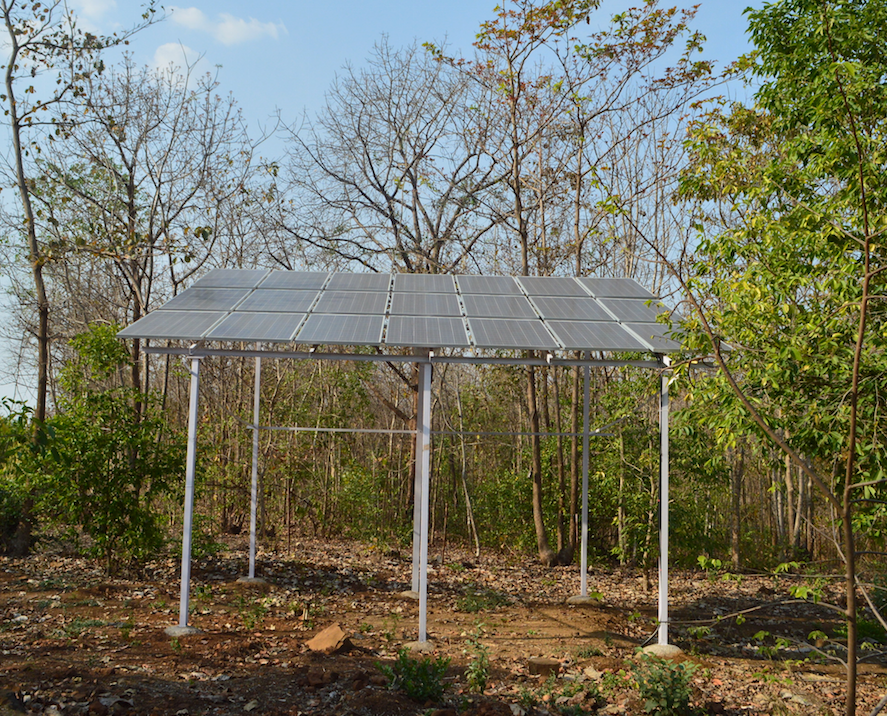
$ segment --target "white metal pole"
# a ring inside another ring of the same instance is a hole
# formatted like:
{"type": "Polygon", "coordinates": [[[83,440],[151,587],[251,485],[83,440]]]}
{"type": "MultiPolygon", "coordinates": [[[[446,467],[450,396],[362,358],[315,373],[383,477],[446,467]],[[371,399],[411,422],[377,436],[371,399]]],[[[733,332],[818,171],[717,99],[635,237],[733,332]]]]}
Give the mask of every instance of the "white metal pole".
{"type": "Polygon", "coordinates": [[[186,628],[188,625],[192,535],[192,525],[195,485],[196,454],[199,390],[199,373],[200,357],[192,357],[190,373],[190,394],[187,449],[186,456],[186,479],[183,524],[182,557],[180,599],[179,627],[186,628]]]}
{"type": "Polygon", "coordinates": [[[660,405],[660,546],[659,569],[659,598],[658,613],[659,627],[658,644],[663,645],[668,645],[668,570],[669,548],[668,542],[669,530],[669,374],[663,371],[661,378],[660,405]]]}
{"type": "Polygon", "coordinates": [[[582,477],[582,514],[581,537],[581,583],[580,596],[587,597],[588,537],[588,503],[589,481],[589,431],[590,409],[590,367],[586,364],[583,369],[584,377],[583,412],[582,477]]]}
{"type": "Polygon", "coordinates": [[[250,530],[249,565],[249,571],[248,575],[250,579],[255,579],[257,518],[258,484],[259,443],[260,431],[259,427],[261,387],[261,358],[257,356],[255,362],[254,407],[253,434],[252,445],[253,449],[252,462],[251,487],[250,530]]]}
{"type": "Polygon", "coordinates": [[[417,366],[419,371],[416,421],[414,469],[413,545],[411,590],[418,594],[420,590],[421,533],[421,519],[423,482],[420,467],[423,445],[422,441],[421,418],[424,413],[424,402],[426,398],[422,386],[422,362],[417,366]]]}
{"type": "Polygon", "coordinates": [[[417,432],[421,439],[421,451],[417,452],[417,475],[421,476],[419,588],[419,629],[418,642],[427,641],[427,579],[428,557],[430,465],[431,391],[432,367],[429,362],[419,363],[420,412],[418,418],[417,432]]]}

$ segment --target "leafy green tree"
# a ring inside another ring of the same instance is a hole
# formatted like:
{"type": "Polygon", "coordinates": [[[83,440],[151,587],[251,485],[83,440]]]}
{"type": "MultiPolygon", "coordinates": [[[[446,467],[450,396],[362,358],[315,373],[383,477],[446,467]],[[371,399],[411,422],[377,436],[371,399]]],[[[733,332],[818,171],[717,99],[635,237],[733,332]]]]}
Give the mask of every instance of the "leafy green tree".
{"type": "Polygon", "coordinates": [[[885,491],[883,414],[887,380],[884,229],[887,186],[883,173],[887,62],[887,3],[882,0],[781,0],[749,13],[751,35],[756,49],[739,64],[757,84],[754,105],[719,107],[695,127],[690,142],[692,164],[684,177],[683,192],[700,202],[702,235],[696,262],[685,278],[695,313],[685,325],[688,346],[698,353],[711,353],[744,418],[797,465],[825,497],[835,519],[837,548],[843,562],[847,604],[842,609],[847,625],[847,714],[855,714],[858,594],[874,605],[858,579],[859,540],[883,524],[885,491]]]}
{"type": "Polygon", "coordinates": [[[43,509],[68,525],[81,527],[92,541],[91,552],[103,560],[109,572],[154,553],[164,545],[164,534],[154,501],[172,491],[172,478],[183,472],[183,452],[181,443],[165,434],[163,422],[150,396],[140,396],[146,408],[142,417],[135,411],[132,389],[121,387],[129,361],[126,346],[114,337],[119,327],[98,325],[73,340],[76,357],[62,369],[60,379],[63,392],[59,402],[60,412],[48,423],[53,436],[46,462],[48,481],[43,490],[43,509]]]}
{"type": "Polygon", "coordinates": [[[102,50],[125,43],[131,35],[153,23],[155,10],[152,2],[146,6],[139,22],[130,29],[110,36],[99,36],[82,30],[64,0],[29,2],[22,0],[0,0],[0,18],[6,31],[5,60],[1,66],[4,74],[4,89],[0,97],[5,107],[12,153],[12,180],[19,196],[21,211],[22,254],[26,256],[33,279],[37,326],[34,330],[38,345],[36,410],[34,415],[37,426],[46,419],[49,376],[49,304],[43,270],[53,253],[39,238],[36,213],[33,204],[33,158],[40,152],[43,141],[50,141],[57,126],[47,115],[50,109],[65,105],[82,92],[87,79],[102,72],[104,65],[100,57],[102,50]],[[39,91],[37,78],[48,74],[55,81],[48,92],[39,91]]]}

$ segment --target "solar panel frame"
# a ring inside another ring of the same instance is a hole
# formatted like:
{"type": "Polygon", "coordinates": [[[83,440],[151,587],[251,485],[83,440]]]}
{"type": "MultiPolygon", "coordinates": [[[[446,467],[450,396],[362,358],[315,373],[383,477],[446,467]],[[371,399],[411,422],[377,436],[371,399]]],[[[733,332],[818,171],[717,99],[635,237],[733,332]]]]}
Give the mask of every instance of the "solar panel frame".
{"type": "Polygon", "coordinates": [[[318,290],[322,288],[326,282],[330,274],[326,272],[284,271],[272,271],[259,286],[263,289],[275,289],[306,290],[313,289],[318,290]]]}
{"type": "Polygon", "coordinates": [[[325,314],[358,314],[365,315],[374,314],[383,315],[387,306],[388,296],[387,292],[353,291],[334,291],[329,289],[322,292],[312,313],[325,314]]]}
{"type": "Polygon", "coordinates": [[[451,317],[404,316],[397,315],[389,318],[385,339],[386,345],[395,346],[438,348],[466,348],[471,346],[462,318],[451,317]]]}
{"type": "Polygon", "coordinates": [[[332,291],[389,291],[391,280],[391,274],[373,273],[361,274],[339,273],[333,272],[326,289],[332,291]]]}
{"type": "Polygon", "coordinates": [[[648,301],[641,299],[611,299],[598,299],[602,305],[612,312],[618,320],[626,322],[653,323],[657,322],[657,316],[669,311],[663,307],[657,307],[655,303],[648,306],[648,301]]]}
{"type": "Polygon", "coordinates": [[[231,313],[207,333],[204,340],[289,343],[304,321],[306,314],[302,313],[258,312],[231,313]]]}
{"type": "Polygon", "coordinates": [[[535,320],[467,318],[473,344],[478,348],[495,349],[540,350],[556,350],[561,347],[556,338],[552,336],[540,319],[535,320]]]}
{"type": "Polygon", "coordinates": [[[529,296],[571,296],[584,297],[590,294],[572,277],[528,276],[521,276],[516,279],[529,296]]]}
{"type": "Polygon", "coordinates": [[[557,337],[567,350],[598,351],[628,351],[649,350],[648,346],[637,336],[626,331],[619,323],[613,322],[571,321],[549,321],[548,326],[557,337]]]}
{"type": "Polygon", "coordinates": [[[438,293],[403,293],[393,292],[389,315],[409,316],[457,317],[461,315],[461,308],[456,294],[438,293]]]}
{"type": "Polygon", "coordinates": [[[192,287],[174,297],[161,306],[161,310],[204,311],[230,311],[245,297],[250,293],[251,289],[237,288],[205,287],[192,287]]]}
{"type": "Polygon", "coordinates": [[[546,321],[553,320],[584,321],[607,321],[612,320],[612,316],[593,298],[589,296],[584,297],[562,296],[557,297],[549,296],[535,296],[531,299],[543,317],[546,321]]]}
{"type": "Polygon", "coordinates": [[[632,298],[653,299],[657,297],[635,280],[630,278],[615,278],[583,277],[576,280],[596,297],[603,298],[632,298]]]}
{"type": "Polygon", "coordinates": [[[240,303],[237,308],[237,312],[301,313],[307,312],[319,294],[318,290],[300,290],[266,289],[260,288],[255,290],[240,303]]]}
{"type": "Polygon", "coordinates": [[[190,288],[252,288],[258,285],[269,273],[269,269],[214,269],[193,283],[190,288]]]}
{"type": "Polygon", "coordinates": [[[527,299],[521,295],[498,295],[476,294],[463,294],[462,298],[467,316],[479,318],[514,318],[535,319],[539,317],[537,313],[527,299]]]}
{"type": "Polygon", "coordinates": [[[206,333],[217,323],[229,314],[225,312],[200,312],[170,311],[159,309],[150,313],[116,334],[122,338],[185,340],[190,341],[201,340],[206,333]]]}
{"type": "Polygon", "coordinates": [[[379,315],[327,314],[311,313],[294,339],[298,343],[312,345],[358,345],[381,346],[384,321],[384,316],[379,315]]]}
{"type": "Polygon", "coordinates": [[[455,293],[456,289],[452,274],[413,274],[399,273],[394,275],[394,291],[406,293],[455,293]]]}
{"type": "Polygon", "coordinates": [[[464,295],[468,294],[505,295],[520,296],[524,294],[512,276],[505,276],[460,275],[454,276],[460,292],[464,295]]]}

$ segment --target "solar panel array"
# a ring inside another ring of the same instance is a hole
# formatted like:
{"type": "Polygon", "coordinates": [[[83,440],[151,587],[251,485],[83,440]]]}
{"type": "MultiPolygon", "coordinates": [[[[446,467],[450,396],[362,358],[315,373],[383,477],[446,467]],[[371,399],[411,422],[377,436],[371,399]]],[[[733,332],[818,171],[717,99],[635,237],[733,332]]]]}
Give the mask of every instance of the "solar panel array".
{"type": "Polygon", "coordinates": [[[254,270],[216,269],[197,281],[194,285],[119,333],[120,337],[198,341],[293,343],[307,346],[330,345],[529,350],[640,351],[663,353],[679,350],[680,345],[668,336],[669,325],[657,322],[657,316],[668,312],[654,296],[633,279],[404,274],[366,274],[254,270]]]}

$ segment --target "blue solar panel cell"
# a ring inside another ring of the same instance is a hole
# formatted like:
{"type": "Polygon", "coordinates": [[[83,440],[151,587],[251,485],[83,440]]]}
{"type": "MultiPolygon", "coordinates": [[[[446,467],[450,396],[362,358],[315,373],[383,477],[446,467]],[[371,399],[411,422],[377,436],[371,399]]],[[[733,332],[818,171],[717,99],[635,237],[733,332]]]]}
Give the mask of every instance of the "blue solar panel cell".
{"type": "Polygon", "coordinates": [[[384,316],[366,315],[324,314],[312,313],[308,318],[296,337],[298,343],[313,345],[381,345],[384,316]]]}
{"type": "Polygon", "coordinates": [[[190,288],[252,288],[258,285],[269,272],[267,269],[214,269],[194,283],[190,288]]]}
{"type": "Polygon", "coordinates": [[[133,324],[119,332],[117,336],[124,338],[163,339],[192,341],[201,339],[209,329],[228,314],[221,312],[195,312],[155,310],[133,324]]]}
{"type": "Polygon", "coordinates": [[[270,274],[261,284],[261,289],[300,289],[305,290],[322,288],[330,274],[326,272],[282,271],[272,271],[270,274]]]}
{"type": "Polygon", "coordinates": [[[391,315],[418,316],[459,317],[461,312],[457,296],[453,294],[427,293],[396,293],[392,294],[391,315]]]}
{"type": "Polygon", "coordinates": [[[269,313],[252,312],[231,314],[205,335],[207,340],[216,340],[252,342],[290,342],[304,318],[304,314],[288,313],[269,313]]]}
{"type": "Polygon", "coordinates": [[[387,293],[380,292],[348,291],[335,291],[327,290],[322,292],[313,312],[325,314],[384,314],[387,302],[387,293]]]}
{"type": "Polygon", "coordinates": [[[556,350],[560,347],[559,343],[546,329],[541,320],[524,320],[469,318],[468,321],[474,344],[477,348],[504,349],[556,350]]]}
{"type": "Polygon", "coordinates": [[[519,296],[523,293],[513,277],[506,276],[457,275],[456,278],[461,294],[473,294],[496,295],[504,296],[509,295],[519,296]]]}
{"type": "Polygon", "coordinates": [[[307,312],[314,302],[318,294],[317,290],[280,290],[274,289],[268,290],[260,288],[252,292],[238,307],[238,311],[251,312],[265,312],[300,313],[307,312]]]}
{"type": "Polygon", "coordinates": [[[424,292],[443,293],[455,293],[455,284],[451,275],[431,274],[405,274],[401,273],[394,276],[394,290],[397,292],[403,292],[420,293],[424,292]]]}
{"type": "Polygon", "coordinates": [[[544,296],[539,296],[532,299],[545,320],[578,320],[601,321],[613,320],[610,315],[595,299],[587,296],[583,298],[567,296],[556,297],[544,296]]]}
{"type": "Polygon", "coordinates": [[[635,335],[627,331],[619,324],[615,322],[604,322],[550,321],[549,326],[566,349],[572,350],[607,351],[628,351],[649,350],[648,346],[635,335]]]}
{"type": "Polygon", "coordinates": [[[389,321],[385,342],[387,345],[435,348],[444,347],[466,347],[470,346],[462,318],[438,317],[392,316],[389,321]]]}
{"type": "Polygon", "coordinates": [[[206,311],[227,311],[233,309],[250,291],[249,289],[215,288],[196,287],[188,289],[165,303],[160,309],[167,310],[206,311]]]}

